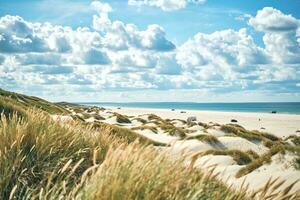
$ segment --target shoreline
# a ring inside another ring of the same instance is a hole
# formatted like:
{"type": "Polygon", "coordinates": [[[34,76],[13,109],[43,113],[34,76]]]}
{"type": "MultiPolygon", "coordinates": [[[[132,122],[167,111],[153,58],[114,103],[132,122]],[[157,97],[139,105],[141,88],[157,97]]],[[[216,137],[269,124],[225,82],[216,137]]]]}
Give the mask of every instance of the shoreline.
{"type": "MultiPolygon", "coordinates": [[[[128,106],[120,104],[120,105],[111,105],[107,105],[103,104],[103,105],[95,103],[82,103],[78,102],[80,103],[73,103],[75,104],[87,106],[108,107],[107,108],[111,107],[112,108],[119,108],[117,107],[124,108],[145,109],[165,110],[170,110],[174,109],[176,110],[191,111],[195,111],[214,112],[226,112],[232,113],[230,112],[237,113],[254,113],[261,114],[288,115],[296,115],[300,116],[300,112],[287,112],[279,111],[275,109],[274,110],[277,113],[272,113],[273,109],[269,109],[271,110],[265,112],[263,111],[258,111],[244,110],[246,111],[240,110],[226,110],[210,109],[200,108],[202,109],[188,108],[180,108],[172,107],[168,108],[164,107],[165,108],[157,107],[151,107],[133,106],[128,106]]],[[[298,103],[300,102],[296,102],[294,103],[298,103]]],[[[212,104],[216,104],[218,103],[214,103],[212,104]]]]}
{"type": "Polygon", "coordinates": [[[194,116],[198,119],[196,120],[207,123],[212,122],[222,124],[227,124],[232,123],[231,120],[233,119],[237,120],[237,124],[238,124],[250,130],[256,130],[264,132],[268,132],[281,137],[287,137],[290,135],[300,135],[297,131],[300,130],[300,115],[278,113],[274,114],[270,113],[250,112],[240,112],[218,111],[195,110],[179,109],[175,109],[173,112],[171,109],[155,108],[126,107],[104,106],[100,107],[108,108],[115,112],[118,112],[125,115],[139,115],[148,114],[152,113],[164,118],[178,119],[182,119],[186,120],[189,116],[194,116]],[[181,113],[182,110],[185,113],[181,113]]]}

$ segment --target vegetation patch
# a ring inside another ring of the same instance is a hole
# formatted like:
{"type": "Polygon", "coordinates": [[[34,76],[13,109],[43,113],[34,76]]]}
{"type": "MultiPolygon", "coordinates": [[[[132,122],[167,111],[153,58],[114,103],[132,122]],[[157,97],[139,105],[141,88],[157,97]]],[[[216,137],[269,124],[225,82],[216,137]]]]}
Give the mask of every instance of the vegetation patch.
{"type": "Polygon", "coordinates": [[[166,121],[164,120],[160,117],[154,114],[150,114],[148,117],[149,122],[150,121],[154,120],[155,121],[166,121]]]}
{"type": "Polygon", "coordinates": [[[119,123],[131,123],[131,121],[127,116],[119,114],[120,113],[114,113],[114,116],[116,116],[116,121],[119,123]]]}
{"type": "Polygon", "coordinates": [[[237,150],[209,150],[205,152],[201,155],[210,155],[208,154],[217,155],[227,155],[232,157],[235,162],[239,165],[242,165],[249,164],[252,160],[250,155],[244,152],[237,150]]]}
{"type": "Polygon", "coordinates": [[[258,158],[259,158],[259,156],[256,152],[252,150],[249,150],[245,152],[250,156],[252,160],[254,160],[258,158]]]}
{"type": "MultiPolygon", "coordinates": [[[[13,95],[14,99],[7,96],[0,98],[0,107],[2,111],[0,122],[0,199],[18,199],[22,200],[37,199],[84,199],[88,200],[101,199],[139,199],[143,200],[156,199],[172,200],[177,199],[212,199],[216,200],[231,199],[248,200],[246,189],[235,191],[216,179],[216,175],[211,171],[205,173],[191,166],[183,165],[185,158],[172,160],[163,153],[153,146],[154,142],[128,129],[118,127],[101,122],[89,123],[78,120],[70,121],[62,123],[52,120],[47,112],[53,114],[55,105],[49,102],[49,110],[21,103],[21,96],[13,95]],[[24,117],[18,113],[23,113],[24,117]]],[[[293,147],[289,147],[291,151],[299,151],[293,147]]],[[[288,194],[291,187],[284,190],[288,194]]],[[[298,192],[290,196],[296,198],[298,192]]],[[[251,199],[255,197],[258,193],[254,193],[251,199]]],[[[259,197],[267,199],[264,194],[259,197]]],[[[271,197],[278,197],[277,193],[271,197]]]]}
{"type": "Polygon", "coordinates": [[[216,137],[212,135],[200,134],[202,135],[190,136],[185,139],[196,139],[200,141],[208,143],[214,145],[220,144],[220,142],[217,137],[216,137]]]}
{"type": "Polygon", "coordinates": [[[186,130],[182,129],[184,128],[177,127],[170,123],[162,123],[158,125],[158,127],[165,131],[167,133],[172,136],[176,136],[182,138],[186,137],[186,130]]]}
{"type": "Polygon", "coordinates": [[[136,151],[136,146],[131,145],[126,148],[120,148],[116,151],[112,151],[107,154],[107,158],[104,163],[100,166],[92,177],[78,194],[79,198],[88,200],[101,199],[161,199],[165,200],[182,199],[212,199],[216,200],[227,199],[247,199],[245,192],[242,190],[236,194],[227,189],[221,182],[214,179],[212,173],[204,174],[196,169],[186,167],[182,165],[183,160],[175,161],[171,161],[167,159],[152,148],[148,147],[136,151]]]}
{"type": "Polygon", "coordinates": [[[67,114],[70,112],[58,104],[56,104],[52,103],[45,100],[41,99],[37,97],[28,96],[12,92],[7,91],[0,89],[0,96],[5,97],[7,97],[11,100],[9,101],[14,101],[18,104],[27,109],[30,108],[37,108],[47,112],[51,114],[67,114]]]}
{"type": "Polygon", "coordinates": [[[220,130],[221,130],[228,134],[233,134],[239,137],[241,137],[251,141],[258,141],[263,142],[263,143],[266,147],[270,148],[275,144],[281,141],[279,138],[271,134],[267,133],[263,133],[256,131],[249,131],[237,124],[228,124],[226,125],[221,125],[220,130]]]}
{"type": "Polygon", "coordinates": [[[299,147],[300,143],[300,136],[292,135],[286,138],[286,140],[289,140],[290,139],[293,144],[297,146],[298,145],[299,147]]]}
{"type": "Polygon", "coordinates": [[[198,125],[204,127],[206,129],[210,128],[210,125],[206,123],[200,122],[198,122],[198,125]]]}
{"type": "Polygon", "coordinates": [[[249,173],[250,173],[256,169],[260,167],[266,163],[269,163],[271,160],[272,156],[280,152],[284,153],[284,149],[283,145],[274,145],[268,152],[262,155],[256,159],[251,162],[247,165],[239,170],[236,175],[237,178],[239,178],[249,173]]]}
{"type": "Polygon", "coordinates": [[[132,130],[143,130],[147,129],[153,131],[151,132],[157,133],[158,132],[157,127],[153,126],[150,126],[145,125],[141,126],[132,128],[132,130]]]}
{"type": "Polygon", "coordinates": [[[151,144],[157,146],[165,146],[165,144],[158,142],[156,142],[148,138],[137,133],[130,129],[124,128],[114,125],[109,124],[102,122],[93,122],[95,123],[91,123],[91,125],[92,127],[97,129],[100,132],[106,131],[110,133],[109,134],[113,136],[121,139],[127,143],[131,143],[137,140],[142,144],[148,145],[151,144]]]}
{"type": "Polygon", "coordinates": [[[142,118],[137,117],[139,118],[134,118],[134,120],[136,120],[142,123],[142,124],[146,124],[147,122],[148,121],[142,118]]]}
{"type": "Polygon", "coordinates": [[[15,114],[21,117],[26,117],[25,108],[21,105],[6,97],[4,97],[0,96],[0,114],[4,114],[0,116],[0,120],[2,116],[9,117],[10,117],[14,114],[15,114]]]}

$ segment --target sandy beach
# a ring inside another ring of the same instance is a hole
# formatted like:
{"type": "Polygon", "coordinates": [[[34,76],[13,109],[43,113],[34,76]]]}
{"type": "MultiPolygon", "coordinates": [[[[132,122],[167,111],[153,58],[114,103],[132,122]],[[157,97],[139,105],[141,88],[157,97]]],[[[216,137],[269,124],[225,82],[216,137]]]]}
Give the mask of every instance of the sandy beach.
{"type": "Polygon", "coordinates": [[[241,112],[233,112],[211,111],[187,110],[180,110],[160,109],[138,108],[121,107],[123,108],[119,109],[116,107],[109,107],[112,111],[120,113],[126,115],[134,115],[134,116],[146,114],[155,114],[163,118],[175,119],[179,119],[186,120],[189,116],[194,116],[198,119],[196,120],[206,123],[212,122],[222,124],[226,124],[231,123],[231,119],[236,119],[238,124],[244,127],[249,130],[257,130],[271,133],[279,137],[287,137],[295,134],[300,135],[300,132],[297,133],[297,130],[300,130],[300,115],[290,114],[279,114],[263,113],[241,112]],[[183,111],[186,113],[181,113],[183,111]]]}
{"type": "MultiPolygon", "coordinates": [[[[279,178],[278,181],[284,181],[278,190],[282,190],[300,179],[299,169],[294,166],[298,155],[292,150],[276,150],[276,146],[288,145],[290,149],[297,149],[300,126],[300,115],[290,114],[255,113],[245,112],[232,112],[166,109],[133,108],[129,107],[82,107],[80,113],[71,107],[67,107],[73,114],[83,118],[88,123],[101,122],[118,126],[134,131],[135,133],[166,146],[156,147],[162,150],[166,150],[172,159],[177,159],[185,155],[187,158],[187,166],[194,160],[193,166],[206,171],[213,166],[216,173],[219,173],[218,177],[226,183],[238,189],[244,184],[248,185],[250,191],[258,191],[271,179],[279,178]],[[254,169],[246,171],[252,164],[254,169]],[[255,162],[261,162],[258,166],[255,162]],[[197,155],[196,159],[192,158],[197,155]]],[[[72,120],[71,116],[52,116],[53,118],[63,120],[72,120]]],[[[300,182],[297,182],[294,186],[291,191],[296,191],[300,189],[300,182]]]]}
{"type": "MultiPolygon", "coordinates": [[[[231,123],[232,118],[238,121],[233,124],[241,125],[248,130],[255,130],[272,134],[283,140],[292,135],[300,136],[300,115],[290,114],[255,113],[245,112],[230,112],[187,110],[156,109],[142,108],[134,108],[124,107],[120,108],[114,107],[104,107],[112,112],[120,113],[129,117],[140,117],[144,119],[148,119],[149,114],[154,114],[164,119],[171,119],[176,126],[182,126],[180,120],[187,120],[188,117],[196,117],[197,122],[203,122],[207,124],[218,124],[223,125],[231,123]]],[[[195,162],[195,166],[201,169],[207,170],[211,166],[215,166],[215,172],[220,174],[220,178],[229,185],[239,188],[243,183],[248,185],[249,189],[254,191],[258,190],[266,184],[269,179],[279,178],[279,180],[285,180],[285,183],[279,188],[281,189],[288,186],[294,182],[300,179],[300,174],[298,170],[295,170],[292,164],[295,158],[292,153],[278,154],[271,158],[270,163],[267,163],[240,178],[236,178],[236,174],[244,167],[236,163],[230,155],[207,155],[199,157],[195,162]]],[[[203,135],[211,135],[217,138],[222,147],[220,147],[201,141],[195,139],[189,140],[180,140],[180,138],[168,135],[161,130],[156,133],[146,129],[137,131],[137,133],[159,142],[171,144],[172,154],[175,158],[180,155],[183,151],[189,154],[195,154],[212,150],[236,150],[244,152],[253,151],[261,156],[267,153],[269,149],[262,143],[252,141],[245,138],[229,136],[217,127],[205,129],[198,126],[194,126],[187,129],[195,131],[188,136],[203,135]]],[[[134,119],[131,124],[123,125],[124,127],[141,126],[134,119]]],[[[299,181],[294,187],[292,191],[300,189],[299,181]]],[[[114,118],[109,118],[106,122],[111,123],[115,123],[114,118]]],[[[150,125],[156,126],[150,122],[150,125]]]]}

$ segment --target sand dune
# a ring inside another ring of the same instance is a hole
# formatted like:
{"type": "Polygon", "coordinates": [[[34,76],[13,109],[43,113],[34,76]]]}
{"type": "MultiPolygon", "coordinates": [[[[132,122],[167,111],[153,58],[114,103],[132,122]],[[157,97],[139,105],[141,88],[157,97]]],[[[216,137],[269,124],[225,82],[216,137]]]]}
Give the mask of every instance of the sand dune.
{"type": "Polygon", "coordinates": [[[238,120],[238,123],[247,129],[252,130],[259,130],[268,132],[280,137],[286,137],[290,135],[296,134],[296,130],[300,130],[300,115],[288,114],[282,114],[260,113],[238,112],[205,111],[187,110],[185,109],[186,113],[180,113],[181,110],[177,110],[173,111],[165,109],[159,109],[137,108],[127,108],[117,109],[113,107],[109,107],[114,111],[127,115],[139,115],[148,114],[152,113],[164,118],[181,119],[185,120],[190,116],[196,116],[198,121],[207,123],[212,122],[221,124],[225,124],[230,123],[230,119],[234,119],[238,120]]]}
{"type": "MultiPolygon", "coordinates": [[[[194,165],[197,168],[206,170],[213,166],[215,167],[215,172],[220,173],[218,177],[228,184],[238,188],[245,182],[249,189],[255,191],[267,183],[270,178],[278,178],[286,182],[278,189],[282,189],[300,178],[300,172],[294,166],[294,160],[297,155],[288,151],[284,154],[280,153],[271,156],[270,161],[266,162],[238,178],[237,173],[249,163],[270,152],[271,148],[266,141],[268,141],[272,146],[275,142],[266,138],[262,140],[255,140],[242,135],[227,132],[222,129],[223,125],[231,123],[232,118],[237,120],[234,127],[239,127],[239,125],[248,130],[258,130],[262,132],[249,132],[252,133],[262,134],[265,132],[272,134],[278,137],[280,141],[293,146],[293,143],[284,139],[291,135],[300,135],[296,130],[300,130],[300,115],[279,114],[257,113],[221,112],[209,111],[204,111],[186,110],[184,114],[179,110],[152,109],[136,108],[125,108],[119,109],[110,107],[91,114],[97,114],[103,118],[102,122],[121,126],[133,130],[137,133],[157,142],[168,144],[166,147],[157,147],[169,151],[171,158],[176,159],[184,155],[188,156],[187,164],[192,160],[193,155],[198,155],[194,165]],[[130,122],[122,123],[118,122],[117,116],[128,119],[130,122]],[[240,157],[243,153],[249,156],[253,156],[249,162],[246,158],[240,157]],[[192,116],[197,118],[195,122],[188,122],[187,118],[192,116]]],[[[95,117],[89,117],[84,120],[90,122],[96,121],[95,117]]],[[[300,190],[299,181],[294,187],[292,191],[300,190]]],[[[54,115],[53,119],[62,119],[54,115]]],[[[77,114],[82,116],[81,112],[77,114]]]]}

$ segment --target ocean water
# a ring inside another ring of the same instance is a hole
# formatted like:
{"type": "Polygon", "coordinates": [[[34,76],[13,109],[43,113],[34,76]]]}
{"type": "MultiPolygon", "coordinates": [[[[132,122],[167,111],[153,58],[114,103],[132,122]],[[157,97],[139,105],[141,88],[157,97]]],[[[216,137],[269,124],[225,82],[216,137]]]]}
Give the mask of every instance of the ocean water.
{"type": "Polygon", "coordinates": [[[78,104],[88,105],[116,107],[127,107],[150,108],[170,109],[191,110],[200,110],[219,111],[223,111],[246,112],[258,112],[269,113],[275,111],[279,113],[300,114],[300,102],[287,102],[253,103],[204,103],[182,102],[134,102],[122,103],[100,102],[90,102],[86,103],[83,102],[78,104]]]}

